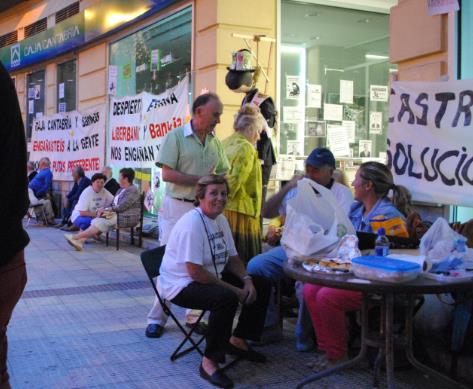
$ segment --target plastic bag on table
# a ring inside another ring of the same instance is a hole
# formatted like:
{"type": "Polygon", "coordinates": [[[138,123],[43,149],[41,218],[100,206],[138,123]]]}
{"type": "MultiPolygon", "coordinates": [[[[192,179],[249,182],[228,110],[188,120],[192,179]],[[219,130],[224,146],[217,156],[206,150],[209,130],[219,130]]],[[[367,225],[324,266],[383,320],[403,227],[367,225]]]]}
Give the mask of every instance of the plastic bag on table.
{"type": "Polygon", "coordinates": [[[444,218],[438,218],[421,239],[419,248],[421,255],[425,255],[428,260],[435,262],[437,262],[447,258],[453,249],[455,241],[461,238],[461,235],[455,232],[444,218]]]}
{"type": "Polygon", "coordinates": [[[302,261],[307,258],[324,253],[328,253],[336,249],[340,239],[347,234],[355,234],[355,230],[349,219],[344,213],[330,190],[309,179],[303,179],[298,182],[298,194],[288,202],[286,213],[285,225],[281,241],[290,260],[302,261]]]}

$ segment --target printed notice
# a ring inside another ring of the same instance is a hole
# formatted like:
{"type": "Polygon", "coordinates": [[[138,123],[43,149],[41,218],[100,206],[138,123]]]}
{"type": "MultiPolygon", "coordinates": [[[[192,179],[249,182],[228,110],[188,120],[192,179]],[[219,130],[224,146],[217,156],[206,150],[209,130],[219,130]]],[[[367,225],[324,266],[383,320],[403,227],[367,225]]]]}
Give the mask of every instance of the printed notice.
{"type": "Polygon", "coordinates": [[[108,79],[108,93],[113,96],[117,95],[116,94],[117,85],[118,73],[118,69],[116,65],[111,65],[109,66],[108,79]]]}
{"type": "Polygon", "coordinates": [[[343,117],[343,106],[338,104],[324,104],[324,120],[333,121],[342,121],[343,117]]]}
{"type": "Polygon", "coordinates": [[[348,157],[350,154],[350,149],[345,128],[341,126],[328,126],[327,131],[327,142],[334,156],[339,157],[348,157]]]}
{"type": "Polygon", "coordinates": [[[60,83],[58,86],[58,97],[59,99],[63,99],[65,96],[65,85],[64,83],[60,83]]]}
{"type": "Polygon", "coordinates": [[[296,106],[297,107],[286,106],[284,107],[283,108],[283,119],[284,123],[299,123],[302,117],[302,111],[300,107],[296,106]]]}
{"type": "Polygon", "coordinates": [[[314,84],[310,84],[308,85],[307,86],[307,107],[310,108],[321,108],[322,94],[322,86],[320,85],[314,84]]]}
{"type": "Polygon", "coordinates": [[[382,112],[370,112],[369,121],[369,125],[370,133],[373,134],[381,134],[382,132],[382,123],[383,117],[382,112]]]}
{"type": "Polygon", "coordinates": [[[286,99],[293,99],[298,100],[300,97],[301,92],[301,88],[300,77],[298,76],[293,76],[287,75],[286,78],[286,99]]]}
{"type": "Polygon", "coordinates": [[[33,114],[34,112],[34,100],[28,100],[28,112],[29,114],[33,114]]]}
{"type": "Polygon", "coordinates": [[[340,103],[353,104],[353,93],[354,85],[353,81],[349,80],[340,80],[340,103]]]}
{"type": "Polygon", "coordinates": [[[370,85],[370,100],[372,101],[387,102],[388,100],[388,86],[378,85],[370,85]]]}
{"type": "Polygon", "coordinates": [[[355,135],[356,125],[355,121],[344,121],[346,120],[342,121],[342,127],[344,127],[346,131],[347,135],[347,139],[349,143],[354,143],[355,141],[355,135]]]}

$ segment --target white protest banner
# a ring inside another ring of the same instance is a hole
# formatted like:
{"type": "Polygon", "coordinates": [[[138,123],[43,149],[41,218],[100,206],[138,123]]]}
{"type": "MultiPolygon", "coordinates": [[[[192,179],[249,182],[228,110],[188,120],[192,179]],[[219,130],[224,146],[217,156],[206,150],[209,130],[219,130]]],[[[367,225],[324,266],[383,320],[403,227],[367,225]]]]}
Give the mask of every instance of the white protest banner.
{"type": "Polygon", "coordinates": [[[390,112],[388,136],[388,164],[395,178],[395,183],[406,186],[412,193],[415,200],[456,205],[473,206],[473,129],[472,118],[473,96],[473,80],[468,80],[443,82],[393,82],[390,100],[390,112]]]}
{"type": "Polygon", "coordinates": [[[33,123],[30,150],[30,160],[36,162],[47,156],[52,162],[51,168],[55,179],[64,180],[72,180],[71,171],[78,165],[82,166],[88,176],[101,171],[104,165],[105,135],[105,106],[101,105],[81,112],[75,111],[36,118],[33,123]]]}
{"type": "Polygon", "coordinates": [[[186,76],[179,84],[160,95],[153,95],[145,92],[135,96],[118,99],[112,99],[110,113],[110,140],[108,144],[108,159],[111,165],[118,167],[154,167],[162,143],[166,134],[174,128],[180,127],[190,120],[188,97],[188,86],[189,80],[186,76]]]}

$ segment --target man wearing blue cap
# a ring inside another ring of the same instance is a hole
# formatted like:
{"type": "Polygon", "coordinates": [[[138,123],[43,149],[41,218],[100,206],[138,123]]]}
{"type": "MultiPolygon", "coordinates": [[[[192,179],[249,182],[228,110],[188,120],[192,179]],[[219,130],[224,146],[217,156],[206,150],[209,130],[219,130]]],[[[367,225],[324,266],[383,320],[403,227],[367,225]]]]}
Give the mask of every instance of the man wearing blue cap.
{"type": "MultiPolygon", "coordinates": [[[[305,161],[305,177],[310,179],[321,185],[329,188],[342,209],[348,214],[354,198],[349,188],[339,183],[335,182],[332,176],[336,166],[335,159],[331,151],[325,148],[315,148],[305,161]]],[[[288,258],[282,246],[278,246],[253,258],[248,264],[247,269],[249,274],[263,276],[276,282],[284,277],[283,265],[288,258]]],[[[265,203],[262,210],[262,215],[266,218],[285,217],[288,201],[297,195],[297,183],[303,176],[296,175],[276,194],[265,203]]],[[[296,327],[296,348],[300,351],[307,351],[314,347],[311,321],[303,302],[302,288],[295,287],[300,305],[298,321],[296,327]]],[[[270,304],[267,315],[265,328],[277,328],[278,318],[274,304],[270,304]]]]}

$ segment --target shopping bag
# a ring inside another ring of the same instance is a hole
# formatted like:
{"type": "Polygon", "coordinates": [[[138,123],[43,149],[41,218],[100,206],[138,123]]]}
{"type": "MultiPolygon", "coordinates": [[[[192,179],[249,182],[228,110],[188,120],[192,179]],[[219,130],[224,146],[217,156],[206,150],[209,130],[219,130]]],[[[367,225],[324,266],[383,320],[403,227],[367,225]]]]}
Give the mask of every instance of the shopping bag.
{"type": "Polygon", "coordinates": [[[341,208],[331,191],[309,179],[305,178],[297,182],[298,191],[295,197],[288,201],[286,212],[286,218],[281,243],[285,249],[289,259],[302,261],[310,257],[314,258],[333,251],[341,238],[347,234],[355,234],[355,230],[352,224],[341,208]]]}

